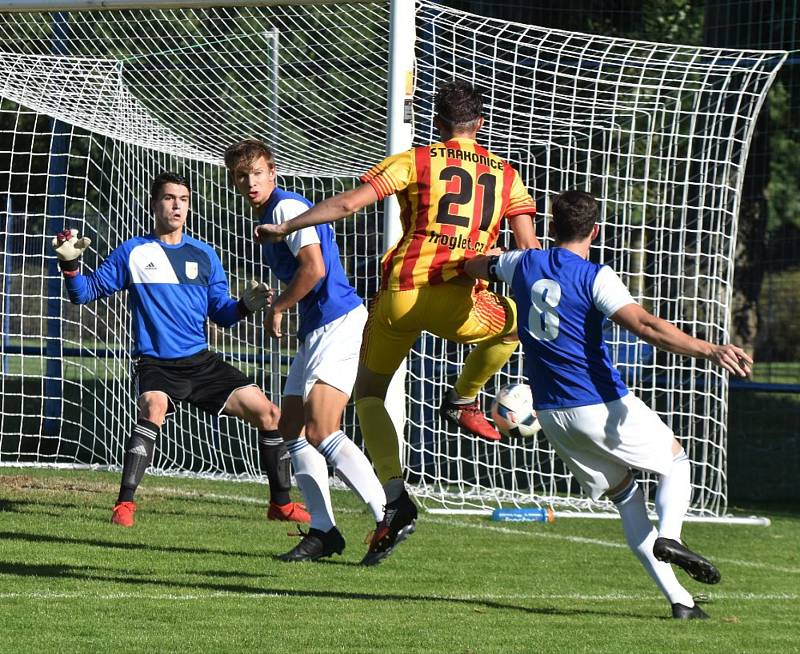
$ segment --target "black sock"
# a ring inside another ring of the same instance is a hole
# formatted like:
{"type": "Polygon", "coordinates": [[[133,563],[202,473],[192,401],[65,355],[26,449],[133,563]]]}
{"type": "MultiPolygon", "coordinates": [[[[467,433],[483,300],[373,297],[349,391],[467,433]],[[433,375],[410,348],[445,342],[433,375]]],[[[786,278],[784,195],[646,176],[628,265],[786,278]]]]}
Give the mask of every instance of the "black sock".
{"type": "Polygon", "coordinates": [[[139,419],[126,445],[123,461],[122,478],[118,502],[133,501],[135,493],[147,468],[151,463],[155,447],[156,439],[160,430],[159,426],[145,419],[139,419]]]}
{"type": "Polygon", "coordinates": [[[270,498],[272,503],[279,505],[286,505],[290,500],[289,493],[291,486],[290,455],[277,429],[268,431],[259,431],[258,446],[260,463],[262,472],[267,476],[270,489],[270,498]]]}

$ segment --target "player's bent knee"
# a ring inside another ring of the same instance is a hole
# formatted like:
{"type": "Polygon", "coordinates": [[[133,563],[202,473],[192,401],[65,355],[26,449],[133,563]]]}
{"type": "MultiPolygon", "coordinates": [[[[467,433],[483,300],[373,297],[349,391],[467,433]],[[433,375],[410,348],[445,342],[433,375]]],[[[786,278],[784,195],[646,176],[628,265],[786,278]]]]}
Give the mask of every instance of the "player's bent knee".
{"type": "Polygon", "coordinates": [[[286,414],[282,414],[278,424],[278,431],[284,439],[293,439],[303,435],[304,429],[304,423],[302,419],[298,420],[293,417],[286,417],[286,414]]]}
{"type": "Polygon", "coordinates": [[[305,424],[305,437],[307,441],[316,447],[320,444],[331,434],[339,429],[339,424],[329,424],[325,421],[313,420],[307,420],[305,424]]]}
{"type": "Polygon", "coordinates": [[[258,428],[263,431],[275,430],[279,427],[281,416],[280,409],[273,403],[264,397],[264,402],[259,411],[255,414],[253,422],[257,422],[258,428]]]}
{"type": "Polygon", "coordinates": [[[633,474],[629,472],[625,476],[619,483],[608,489],[605,493],[606,496],[613,501],[630,488],[631,485],[634,480],[633,474]]]}
{"type": "Polygon", "coordinates": [[[393,374],[383,375],[371,371],[363,365],[359,368],[358,374],[353,391],[353,396],[354,400],[367,399],[365,398],[374,397],[384,401],[393,376],[393,374]]]}
{"type": "Polygon", "coordinates": [[[169,400],[166,394],[162,392],[146,392],[140,396],[138,403],[140,417],[153,423],[159,426],[163,425],[169,405],[169,400]]]}
{"type": "Polygon", "coordinates": [[[376,398],[382,401],[384,401],[386,397],[386,391],[378,392],[373,388],[366,385],[362,387],[357,384],[354,388],[353,395],[354,402],[355,401],[371,398],[376,398]]]}
{"type": "Polygon", "coordinates": [[[258,429],[264,431],[268,431],[277,429],[281,413],[279,408],[269,400],[262,390],[254,386],[248,386],[236,390],[228,400],[223,409],[226,414],[239,417],[258,429]]]}
{"type": "Polygon", "coordinates": [[[282,404],[278,426],[278,430],[284,439],[293,439],[299,437],[303,432],[305,421],[305,416],[303,399],[299,396],[288,395],[283,397],[282,404]]]}
{"type": "Polygon", "coordinates": [[[310,428],[306,424],[305,433],[305,438],[312,446],[317,447],[321,444],[328,434],[323,434],[321,430],[315,426],[314,428],[310,428]]]}

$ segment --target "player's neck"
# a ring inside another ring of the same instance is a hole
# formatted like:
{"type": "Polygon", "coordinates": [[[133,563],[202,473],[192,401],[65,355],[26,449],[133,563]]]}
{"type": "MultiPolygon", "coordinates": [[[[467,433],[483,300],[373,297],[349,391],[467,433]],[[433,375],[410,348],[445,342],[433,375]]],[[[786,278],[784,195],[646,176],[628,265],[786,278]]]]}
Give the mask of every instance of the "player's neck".
{"type": "Polygon", "coordinates": [[[444,142],[457,139],[461,139],[476,140],[477,132],[470,132],[460,131],[452,132],[445,130],[441,130],[440,135],[441,141],[444,142]]]}
{"type": "Polygon", "coordinates": [[[585,241],[578,241],[563,243],[557,241],[556,246],[567,250],[579,256],[583,259],[588,260],[589,256],[589,252],[591,245],[591,240],[587,240],[585,241]]]}
{"type": "Polygon", "coordinates": [[[182,227],[176,230],[169,232],[162,232],[157,226],[154,231],[157,238],[163,243],[171,245],[176,245],[181,243],[183,234],[182,227]]]}

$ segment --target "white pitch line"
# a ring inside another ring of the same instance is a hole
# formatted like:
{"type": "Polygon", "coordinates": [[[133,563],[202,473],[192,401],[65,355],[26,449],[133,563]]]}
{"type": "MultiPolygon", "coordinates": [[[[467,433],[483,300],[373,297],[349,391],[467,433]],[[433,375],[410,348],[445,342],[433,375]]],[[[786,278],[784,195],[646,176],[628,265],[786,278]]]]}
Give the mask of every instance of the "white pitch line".
{"type": "MultiPolygon", "coordinates": [[[[258,600],[293,597],[295,591],[241,593],[224,591],[201,594],[149,593],[133,593],[129,592],[98,594],[82,592],[33,591],[23,592],[0,593],[0,601],[26,599],[36,600],[83,599],[104,601],[125,600],[184,601],[199,601],[215,599],[254,599],[258,600]]],[[[420,594],[417,601],[427,601],[431,600],[465,602],[525,600],[562,600],[600,602],[637,601],[647,601],[662,602],[663,598],[658,595],[627,593],[593,594],[581,594],[513,593],[515,594],[459,595],[434,595],[420,594]]],[[[800,594],[790,593],[715,593],[711,596],[713,601],[725,600],[738,601],[780,601],[795,602],[800,600],[800,594]]]]}
{"type": "MultiPolygon", "coordinates": [[[[538,538],[558,540],[586,544],[598,545],[611,548],[618,548],[627,549],[626,544],[585,537],[548,533],[544,531],[524,531],[507,527],[503,527],[490,524],[471,523],[452,520],[444,520],[437,518],[425,517],[425,522],[446,525],[454,525],[467,528],[472,528],[507,534],[525,535],[538,538]]],[[[542,526],[543,530],[548,527],[542,526]]]]}
{"type": "Polygon", "coordinates": [[[714,557],[714,561],[725,564],[758,569],[762,569],[793,574],[800,574],[800,568],[784,567],[758,562],[714,557]]]}
{"type": "MultiPolygon", "coordinates": [[[[582,594],[578,593],[564,594],[552,594],[540,593],[536,594],[524,593],[508,594],[466,595],[451,599],[496,601],[502,600],[545,599],[587,601],[616,601],[620,600],[643,601],[654,601],[661,602],[665,600],[662,596],[653,594],[620,593],[598,594],[582,594]]],[[[707,603],[713,603],[720,600],[749,601],[796,601],[800,598],[800,594],[788,593],[768,593],[764,594],[748,593],[724,593],[714,592],[707,603]]]]}
{"type": "MultiPolygon", "coordinates": [[[[583,544],[597,545],[605,547],[627,549],[627,545],[623,543],[613,542],[598,539],[549,533],[543,530],[525,531],[499,526],[450,520],[427,516],[425,522],[430,523],[480,529],[503,533],[522,535],[538,538],[558,540],[583,544]]],[[[792,574],[800,574],[800,568],[780,566],[759,562],[713,557],[714,561],[726,564],[792,574]]],[[[543,525],[542,529],[548,528],[543,525]]]]}
{"type": "MultiPolygon", "coordinates": [[[[591,538],[549,533],[545,531],[524,531],[496,525],[461,521],[454,519],[445,519],[428,513],[422,520],[427,523],[493,531],[498,533],[517,534],[522,534],[533,537],[614,548],[627,549],[627,545],[620,542],[614,542],[591,538]]],[[[266,504],[266,498],[210,493],[199,491],[188,491],[164,487],[149,488],[152,493],[159,493],[191,497],[200,497],[251,504],[266,504]]],[[[793,574],[800,574],[800,568],[779,566],[760,562],[713,557],[716,562],[743,567],[793,574]]],[[[338,513],[357,513],[357,510],[336,508],[338,513]]]]}

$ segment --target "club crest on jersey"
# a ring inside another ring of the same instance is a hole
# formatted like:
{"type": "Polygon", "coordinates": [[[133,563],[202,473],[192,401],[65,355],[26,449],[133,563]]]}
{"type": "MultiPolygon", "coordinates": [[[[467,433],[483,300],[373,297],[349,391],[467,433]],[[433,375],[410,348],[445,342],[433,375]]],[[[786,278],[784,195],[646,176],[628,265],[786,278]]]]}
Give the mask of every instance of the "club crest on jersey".
{"type": "Polygon", "coordinates": [[[188,279],[196,279],[198,275],[199,271],[198,262],[188,261],[185,264],[185,274],[188,279]]]}

